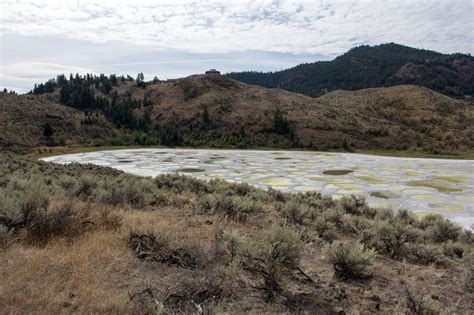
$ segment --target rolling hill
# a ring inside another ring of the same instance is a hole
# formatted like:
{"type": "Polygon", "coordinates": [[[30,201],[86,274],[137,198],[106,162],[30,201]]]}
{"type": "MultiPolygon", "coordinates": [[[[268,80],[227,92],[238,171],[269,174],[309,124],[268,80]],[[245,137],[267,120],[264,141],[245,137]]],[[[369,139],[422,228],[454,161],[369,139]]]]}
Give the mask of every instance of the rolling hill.
{"type": "Polygon", "coordinates": [[[331,61],[324,61],[299,65],[289,69],[270,73],[252,72],[228,73],[228,77],[250,84],[254,84],[272,88],[278,88],[315,97],[334,90],[355,90],[376,87],[413,84],[423,86],[452,97],[461,98],[474,95],[474,59],[471,55],[459,54],[443,54],[432,51],[417,49],[391,43],[374,46],[358,46],[331,61]]]}
{"type": "Polygon", "coordinates": [[[49,124],[53,129],[53,136],[56,144],[63,144],[84,143],[89,139],[111,135],[116,133],[111,123],[104,120],[94,125],[89,125],[81,124],[81,121],[84,117],[84,113],[76,109],[71,108],[58,103],[52,95],[18,95],[7,93],[0,93],[0,147],[16,150],[27,150],[32,147],[51,144],[51,140],[44,135],[45,124],[49,124]]]}
{"type": "Polygon", "coordinates": [[[53,143],[104,144],[153,144],[228,147],[254,147],[258,146],[356,150],[363,149],[419,149],[430,151],[469,149],[474,148],[474,109],[471,102],[453,99],[423,87],[408,85],[352,91],[334,91],[317,98],[278,89],[271,89],[245,84],[223,76],[215,75],[195,75],[173,82],[148,82],[145,87],[140,87],[132,80],[119,81],[109,93],[102,93],[100,89],[91,84],[92,93],[103,107],[74,109],[59,103],[60,88],[56,87],[52,93],[19,96],[0,93],[1,146],[35,146],[47,142],[41,130],[46,122],[56,130],[53,143]]]}

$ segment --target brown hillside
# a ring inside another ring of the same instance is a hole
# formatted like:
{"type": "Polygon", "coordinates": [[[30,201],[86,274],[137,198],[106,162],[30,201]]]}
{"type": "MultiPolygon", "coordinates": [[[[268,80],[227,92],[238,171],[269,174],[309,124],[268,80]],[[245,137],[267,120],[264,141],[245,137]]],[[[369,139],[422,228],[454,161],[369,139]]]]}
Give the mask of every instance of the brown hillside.
{"type": "Polygon", "coordinates": [[[398,148],[453,149],[465,147],[472,148],[474,135],[474,110],[471,103],[450,98],[425,88],[414,86],[398,86],[387,88],[376,88],[357,91],[335,91],[318,98],[314,98],[277,89],[270,89],[244,84],[225,77],[209,75],[190,76],[174,83],[157,84],[149,85],[146,90],[138,90],[130,86],[127,93],[132,93],[133,97],[142,98],[144,92],[148,93],[153,104],[152,119],[159,123],[174,122],[181,126],[188,126],[201,120],[202,111],[207,108],[213,128],[223,132],[238,132],[241,126],[249,133],[256,133],[272,127],[274,111],[279,108],[294,125],[296,134],[303,145],[311,144],[319,148],[339,147],[344,138],[355,148],[398,148]]]}
{"type": "MultiPolygon", "coordinates": [[[[249,85],[218,75],[195,75],[174,82],[148,83],[145,89],[137,87],[132,81],[121,82],[116,88],[119,99],[131,98],[141,101],[146,97],[151,105],[135,109],[134,114],[138,119],[148,107],[152,123],[159,125],[174,123],[186,134],[203,135],[215,131],[222,134],[237,133],[243,129],[251,137],[265,137],[272,132],[275,110],[279,109],[291,123],[300,145],[320,149],[335,149],[347,146],[353,149],[420,149],[432,151],[470,149],[474,148],[474,108],[472,102],[453,99],[423,87],[408,85],[352,91],[334,91],[317,98],[281,90],[249,85]],[[209,114],[209,122],[204,122],[202,117],[206,108],[209,114]]],[[[93,138],[100,138],[111,134],[113,128],[110,123],[101,118],[92,125],[83,125],[79,123],[83,113],[55,103],[58,98],[58,88],[53,94],[16,96],[4,94],[0,95],[0,114],[2,133],[0,140],[1,146],[33,146],[46,142],[42,134],[42,127],[47,120],[58,130],[55,136],[56,141],[62,139],[77,143],[84,143],[93,138]]],[[[96,89],[96,96],[101,93],[96,89]]]]}
{"type": "Polygon", "coordinates": [[[41,96],[25,95],[20,96],[7,93],[0,93],[0,147],[17,149],[28,148],[44,144],[79,143],[88,138],[95,138],[112,134],[113,129],[110,123],[104,122],[100,125],[90,126],[79,123],[85,114],[75,109],[58,104],[51,96],[45,95],[41,96]],[[43,135],[45,123],[49,123],[53,128],[53,134],[50,141],[43,135]]]}

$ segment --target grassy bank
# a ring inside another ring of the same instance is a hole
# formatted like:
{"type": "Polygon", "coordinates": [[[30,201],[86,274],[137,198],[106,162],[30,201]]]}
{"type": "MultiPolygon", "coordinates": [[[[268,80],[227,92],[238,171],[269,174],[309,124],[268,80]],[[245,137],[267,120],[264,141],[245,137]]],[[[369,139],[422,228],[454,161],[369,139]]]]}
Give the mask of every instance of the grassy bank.
{"type": "Polygon", "coordinates": [[[201,308],[205,314],[278,313],[302,313],[318,311],[325,313],[468,313],[472,305],[474,273],[474,236],[437,214],[418,218],[409,212],[370,208],[361,198],[345,197],[337,201],[317,193],[289,194],[216,180],[206,182],[184,176],[164,175],[154,179],[132,176],[110,168],[81,164],[59,165],[0,153],[0,278],[0,306],[5,313],[112,313],[155,314],[192,313],[201,308]]]}

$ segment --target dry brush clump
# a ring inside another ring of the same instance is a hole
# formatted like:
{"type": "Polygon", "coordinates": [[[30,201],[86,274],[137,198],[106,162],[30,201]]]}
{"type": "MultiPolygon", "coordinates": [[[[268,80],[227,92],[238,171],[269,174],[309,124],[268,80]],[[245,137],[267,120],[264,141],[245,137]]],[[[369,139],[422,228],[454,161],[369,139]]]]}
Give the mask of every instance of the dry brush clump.
{"type": "Polygon", "coordinates": [[[299,233],[287,224],[281,225],[272,225],[268,231],[267,230],[262,240],[256,241],[245,244],[244,255],[245,258],[243,262],[247,269],[260,275],[264,281],[264,288],[270,301],[278,293],[282,290],[282,284],[285,278],[294,272],[299,270],[300,259],[303,251],[303,243],[299,233]]]}
{"type": "Polygon", "coordinates": [[[336,241],[329,245],[325,249],[326,259],[334,266],[334,277],[344,280],[355,279],[365,279],[370,278],[373,274],[373,267],[375,255],[375,251],[366,249],[362,244],[349,241],[336,241]]]}

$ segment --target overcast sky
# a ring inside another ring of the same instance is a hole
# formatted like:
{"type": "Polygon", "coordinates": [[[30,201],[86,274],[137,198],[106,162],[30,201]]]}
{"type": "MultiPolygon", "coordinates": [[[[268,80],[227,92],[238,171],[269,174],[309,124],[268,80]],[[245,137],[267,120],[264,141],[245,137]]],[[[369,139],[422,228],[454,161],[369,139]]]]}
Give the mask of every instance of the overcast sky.
{"type": "Polygon", "coordinates": [[[60,73],[100,73],[133,74],[143,71],[146,79],[152,79],[155,75],[162,79],[179,77],[202,72],[210,68],[216,68],[224,72],[248,70],[269,71],[284,69],[301,63],[332,59],[353,47],[364,44],[372,45],[391,42],[448,53],[459,52],[474,54],[474,0],[423,0],[326,1],[322,0],[304,1],[237,0],[217,1],[157,1],[146,0],[132,1],[92,1],[74,0],[22,1],[0,0],[1,54],[0,87],[23,92],[30,90],[35,82],[41,82],[60,73]]]}

